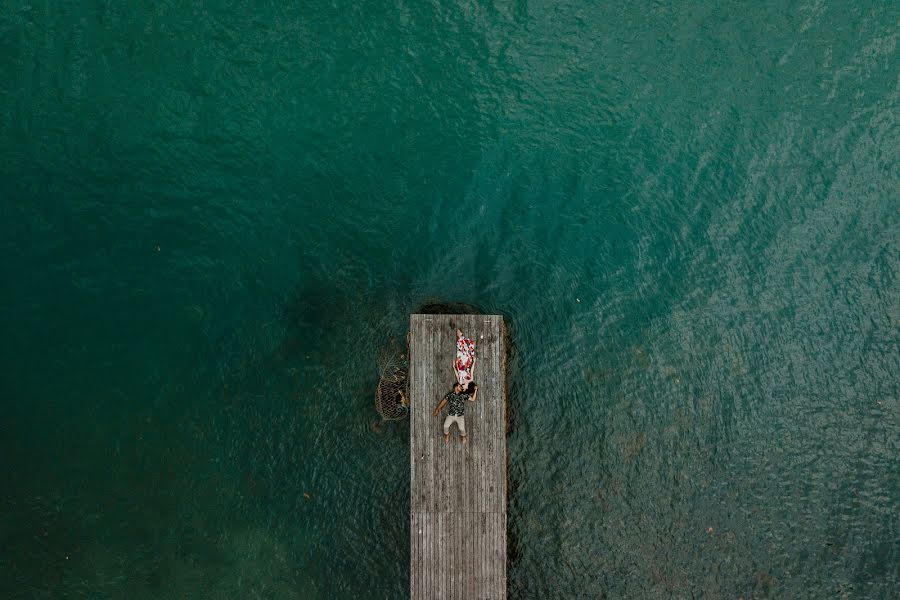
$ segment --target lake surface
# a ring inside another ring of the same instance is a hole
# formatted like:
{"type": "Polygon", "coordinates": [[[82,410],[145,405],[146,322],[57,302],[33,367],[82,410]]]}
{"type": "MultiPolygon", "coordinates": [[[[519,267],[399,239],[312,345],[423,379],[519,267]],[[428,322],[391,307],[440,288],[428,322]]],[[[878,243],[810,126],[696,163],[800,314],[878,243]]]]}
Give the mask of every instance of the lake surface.
{"type": "Polygon", "coordinates": [[[507,318],[515,344],[510,373],[508,590],[511,598],[889,598],[900,585],[900,211],[900,89],[897,2],[463,2],[7,1],[0,13],[0,537],[0,596],[7,598],[405,598],[408,593],[408,422],[381,424],[372,404],[380,354],[402,344],[410,313],[426,302],[464,301],[507,318]]]}

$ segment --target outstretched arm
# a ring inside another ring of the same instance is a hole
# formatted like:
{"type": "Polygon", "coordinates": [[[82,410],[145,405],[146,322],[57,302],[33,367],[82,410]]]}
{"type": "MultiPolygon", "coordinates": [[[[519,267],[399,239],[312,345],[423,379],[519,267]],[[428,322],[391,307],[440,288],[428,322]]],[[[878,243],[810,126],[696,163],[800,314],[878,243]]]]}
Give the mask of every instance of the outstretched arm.
{"type": "Polygon", "coordinates": [[[479,387],[476,383],[475,388],[475,390],[470,399],[471,402],[475,402],[476,401],[479,387]]]}
{"type": "Polygon", "coordinates": [[[433,416],[437,416],[441,411],[447,402],[447,401],[446,397],[444,397],[437,406],[433,412],[433,416]]]}

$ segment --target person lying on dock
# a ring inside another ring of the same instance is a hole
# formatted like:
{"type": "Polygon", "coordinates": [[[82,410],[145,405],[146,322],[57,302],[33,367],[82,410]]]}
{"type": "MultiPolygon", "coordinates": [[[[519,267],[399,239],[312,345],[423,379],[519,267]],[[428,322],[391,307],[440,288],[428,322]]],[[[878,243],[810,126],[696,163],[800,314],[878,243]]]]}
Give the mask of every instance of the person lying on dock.
{"type": "Polygon", "coordinates": [[[476,360],[476,345],[474,340],[466,337],[461,330],[457,329],[456,356],[454,362],[453,369],[457,380],[464,388],[472,383],[474,376],[474,371],[476,360]]]}
{"type": "Polygon", "coordinates": [[[450,427],[455,421],[458,427],[461,441],[463,445],[467,445],[467,437],[464,417],[465,413],[466,401],[474,402],[477,396],[478,386],[473,382],[469,384],[468,390],[472,393],[463,392],[463,387],[459,382],[455,382],[452,390],[445,395],[433,412],[433,416],[437,417],[443,409],[445,405],[449,404],[449,411],[443,425],[443,433],[445,445],[449,443],[450,427]]]}

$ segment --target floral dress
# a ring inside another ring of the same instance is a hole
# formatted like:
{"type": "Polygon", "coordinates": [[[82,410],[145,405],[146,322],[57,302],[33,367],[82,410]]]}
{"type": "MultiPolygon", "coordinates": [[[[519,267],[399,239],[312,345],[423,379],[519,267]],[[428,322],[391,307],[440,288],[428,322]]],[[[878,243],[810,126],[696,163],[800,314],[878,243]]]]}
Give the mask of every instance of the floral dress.
{"type": "Polygon", "coordinates": [[[457,348],[455,364],[455,368],[457,373],[457,379],[461,385],[466,386],[473,380],[473,370],[475,358],[475,351],[476,345],[474,341],[462,335],[458,335],[456,344],[457,348]]]}

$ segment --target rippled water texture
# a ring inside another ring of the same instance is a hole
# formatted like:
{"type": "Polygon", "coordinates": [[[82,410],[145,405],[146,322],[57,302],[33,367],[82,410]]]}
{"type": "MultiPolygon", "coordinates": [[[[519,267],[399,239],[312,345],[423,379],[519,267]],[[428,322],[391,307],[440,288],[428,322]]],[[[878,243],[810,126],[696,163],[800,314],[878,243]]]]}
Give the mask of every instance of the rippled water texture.
{"type": "Polygon", "coordinates": [[[464,301],[506,316],[512,331],[509,449],[510,598],[889,598],[900,586],[900,431],[898,323],[900,319],[898,3],[869,0],[790,2],[284,2],[7,0],[0,13],[0,580],[3,598],[404,598],[408,593],[408,423],[379,423],[372,404],[379,352],[402,343],[409,313],[428,301],[464,301]]]}

